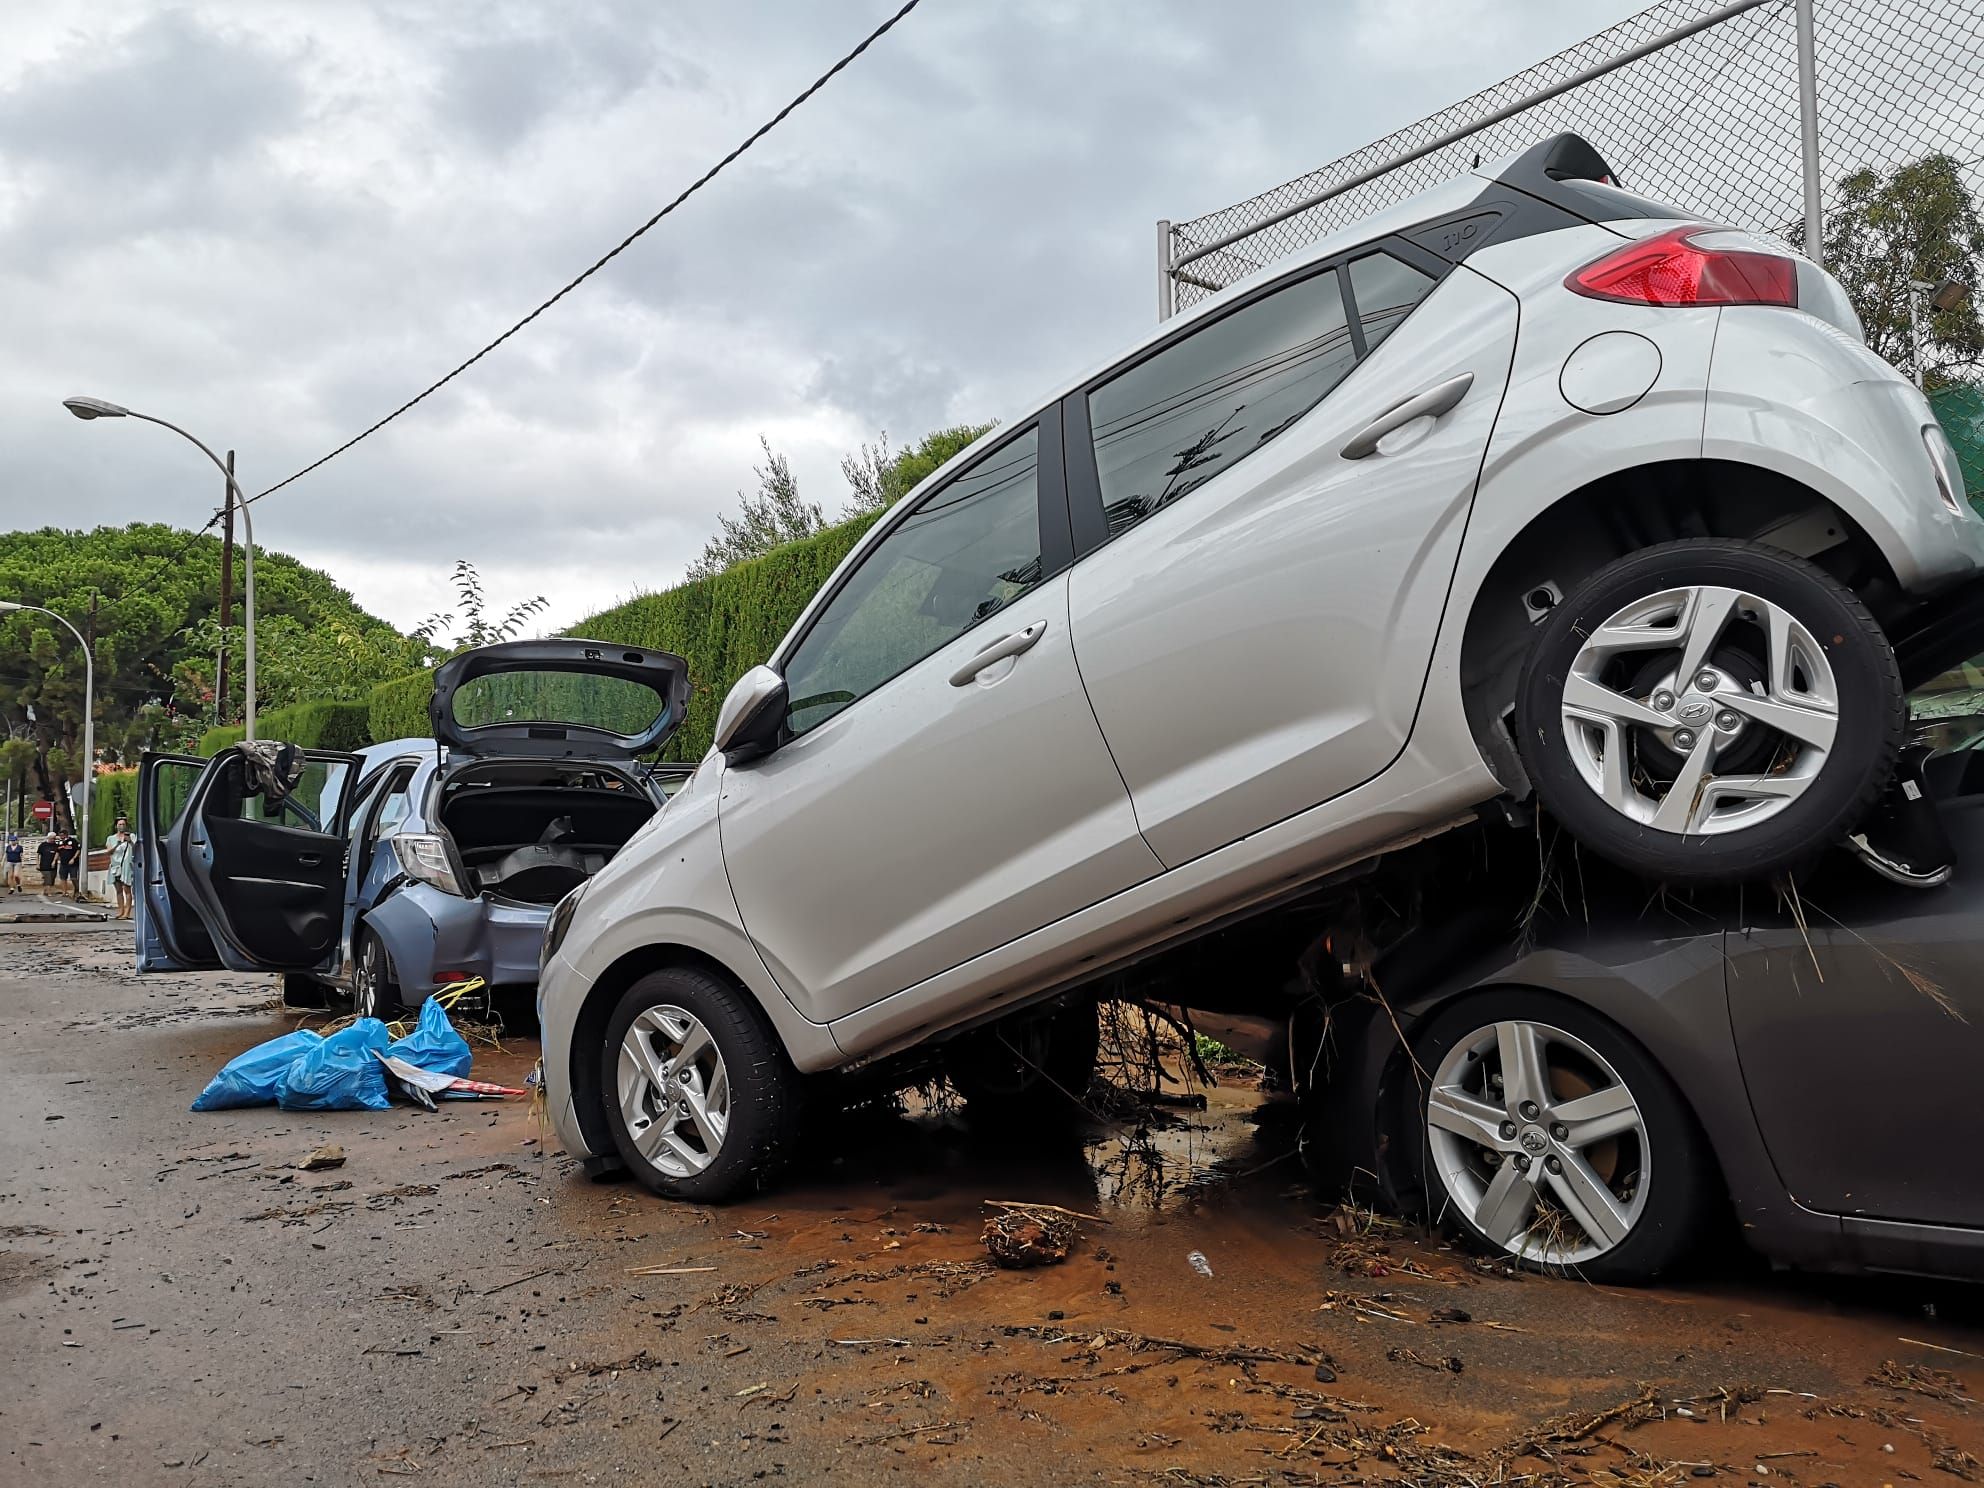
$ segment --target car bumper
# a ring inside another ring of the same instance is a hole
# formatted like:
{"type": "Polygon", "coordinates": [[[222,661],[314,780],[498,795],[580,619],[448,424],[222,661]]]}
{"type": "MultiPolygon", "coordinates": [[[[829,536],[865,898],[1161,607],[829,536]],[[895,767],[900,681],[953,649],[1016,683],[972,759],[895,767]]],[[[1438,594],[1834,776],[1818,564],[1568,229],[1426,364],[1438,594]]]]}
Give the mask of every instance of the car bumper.
{"type": "Polygon", "coordinates": [[[538,1009],[542,1049],[543,1084],[547,1109],[556,1132],[567,1154],[584,1161],[595,1156],[576,1114],[571,1073],[572,1038],[575,1020],[591,985],[561,954],[552,958],[544,967],[538,985],[538,1009]]]}
{"type": "Polygon", "coordinates": [[[404,1002],[412,1006],[459,977],[479,977],[492,987],[527,986],[537,981],[539,956],[550,914],[548,906],[526,905],[484,896],[468,900],[422,883],[408,883],[367,913],[364,923],[384,940],[404,1002]]]}
{"type": "Polygon", "coordinates": [[[1741,306],[1721,312],[1703,428],[1703,457],[1768,466],[1826,496],[1878,546],[1903,589],[1922,598],[1984,571],[1984,521],[1960,498],[1954,510],[1942,499],[1923,431],[1936,417],[1921,392],[1873,354],[1812,317],[1741,306]]]}

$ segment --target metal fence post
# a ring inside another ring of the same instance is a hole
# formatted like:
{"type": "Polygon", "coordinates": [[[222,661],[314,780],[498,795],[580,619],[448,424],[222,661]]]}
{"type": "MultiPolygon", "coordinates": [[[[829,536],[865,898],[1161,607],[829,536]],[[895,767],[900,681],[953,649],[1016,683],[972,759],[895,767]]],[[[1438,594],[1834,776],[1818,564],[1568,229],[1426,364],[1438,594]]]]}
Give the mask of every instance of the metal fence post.
{"type": "Polygon", "coordinates": [[[1172,225],[1169,220],[1161,219],[1157,222],[1158,306],[1158,319],[1162,321],[1171,317],[1175,308],[1175,284],[1172,260],[1172,225]]]}
{"type": "Polygon", "coordinates": [[[1819,151],[1815,46],[1814,0],[1796,0],[1796,22],[1803,177],[1805,252],[1815,263],[1824,263],[1823,219],[1821,202],[1822,178],[1819,151]]]}

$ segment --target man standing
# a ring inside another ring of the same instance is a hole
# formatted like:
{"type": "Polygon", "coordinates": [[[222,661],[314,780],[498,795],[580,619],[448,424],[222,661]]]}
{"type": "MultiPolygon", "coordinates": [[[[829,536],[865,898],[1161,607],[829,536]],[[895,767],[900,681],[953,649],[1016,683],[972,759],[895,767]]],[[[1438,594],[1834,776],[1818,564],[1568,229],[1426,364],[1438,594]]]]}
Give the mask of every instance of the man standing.
{"type": "Polygon", "coordinates": [[[71,898],[80,897],[78,877],[82,850],[80,840],[72,833],[64,833],[56,845],[56,859],[59,879],[71,898]]]}
{"type": "Polygon", "coordinates": [[[127,821],[120,816],[117,823],[117,829],[110,840],[110,852],[108,868],[116,899],[116,919],[132,919],[135,871],[136,839],[130,834],[127,821]]]}
{"type": "Polygon", "coordinates": [[[56,883],[58,848],[56,835],[51,832],[43,835],[37,847],[37,859],[44,896],[52,891],[56,883]]]}

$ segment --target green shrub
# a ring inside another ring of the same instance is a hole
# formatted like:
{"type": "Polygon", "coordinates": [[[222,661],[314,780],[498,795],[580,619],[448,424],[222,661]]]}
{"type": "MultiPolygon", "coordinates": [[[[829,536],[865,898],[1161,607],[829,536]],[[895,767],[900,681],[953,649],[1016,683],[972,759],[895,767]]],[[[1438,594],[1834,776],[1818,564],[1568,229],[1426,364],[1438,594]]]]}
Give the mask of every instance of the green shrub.
{"type": "MultiPolygon", "coordinates": [[[[257,732],[261,738],[281,740],[307,748],[351,752],[375,741],[369,720],[369,704],[363,700],[316,700],[293,704],[257,714],[257,732]]],[[[232,725],[207,730],[199,739],[198,752],[209,757],[245,738],[244,726],[232,725]]]]}

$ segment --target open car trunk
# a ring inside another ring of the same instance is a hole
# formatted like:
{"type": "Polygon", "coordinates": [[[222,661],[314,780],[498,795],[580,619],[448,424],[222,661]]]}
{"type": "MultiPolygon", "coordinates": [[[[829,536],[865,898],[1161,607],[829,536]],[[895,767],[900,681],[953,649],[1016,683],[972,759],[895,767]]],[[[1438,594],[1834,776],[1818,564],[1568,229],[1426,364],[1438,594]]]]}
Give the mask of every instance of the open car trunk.
{"type": "Polygon", "coordinates": [[[550,906],[602,868],[657,809],[646,793],[629,777],[607,766],[489,761],[452,771],[445,783],[437,818],[456,846],[471,892],[487,892],[514,902],[550,906]]]}

